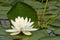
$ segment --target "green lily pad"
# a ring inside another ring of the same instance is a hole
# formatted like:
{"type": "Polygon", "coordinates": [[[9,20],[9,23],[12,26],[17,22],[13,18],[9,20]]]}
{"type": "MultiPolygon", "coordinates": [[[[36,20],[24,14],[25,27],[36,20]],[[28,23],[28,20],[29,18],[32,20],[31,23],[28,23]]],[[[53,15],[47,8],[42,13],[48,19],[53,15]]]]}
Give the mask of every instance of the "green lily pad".
{"type": "Polygon", "coordinates": [[[4,29],[0,27],[0,36],[4,36],[5,34],[5,36],[10,34],[5,31],[7,29],[4,29]]]}
{"type": "Polygon", "coordinates": [[[60,19],[57,19],[55,20],[51,23],[50,24],[51,26],[56,27],[60,27],[60,19]]]}
{"type": "Polygon", "coordinates": [[[39,40],[60,40],[60,37],[59,36],[55,36],[53,37],[45,37],[39,40]]]}
{"type": "Polygon", "coordinates": [[[10,36],[9,33],[6,32],[5,29],[0,28],[0,40],[13,40],[13,37],[10,36]]]}
{"type": "Polygon", "coordinates": [[[13,38],[9,36],[0,36],[0,40],[13,40],[13,38]]]}
{"type": "Polygon", "coordinates": [[[11,10],[9,11],[7,15],[8,15],[9,20],[13,19],[13,20],[19,16],[22,17],[26,18],[27,17],[33,19],[31,20],[35,22],[34,25],[37,26],[38,24],[38,18],[36,13],[34,9],[30,6],[22,2],[18,2],[14,5],[16,6],[13,6],[11,10]]]}
{"type": "Polygon", "coordinates": [[[31,33],[33,34],[29,36],[25,35],[22,36],[22,40],[39,40],[41,38],[46,36],[47,34],[48,33],[44,30],[38,30],[34,32],[31,33]]]}
{"type": "Polygon", "coordinates": [[[60,35],[60,28],[55,28],[54,33],[55,31],[55,33],[60,35]]]}

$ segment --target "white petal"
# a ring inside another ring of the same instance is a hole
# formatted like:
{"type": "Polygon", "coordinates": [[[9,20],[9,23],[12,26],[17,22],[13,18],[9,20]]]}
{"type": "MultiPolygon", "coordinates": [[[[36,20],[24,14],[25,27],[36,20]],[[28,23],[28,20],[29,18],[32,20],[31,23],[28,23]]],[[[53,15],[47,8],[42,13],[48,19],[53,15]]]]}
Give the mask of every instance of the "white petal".
{"type": "Polygon", "coordinates": [[[18,28],[19,25],[16,23],[15,23],[12,25],[16,28],[18,28]]]}
{"type": "Polygon", "coordinates": [[[10,27],[14,29],[16,27],[12,26],[10,27]]]}
{"type": "Polygon", "coordinates": [[[7,32],[16,32],[16,30],[10,29],[8,30],[5,31],[7,32]]]}
{"type": "Polygon", "coordinates": [[[29,23],[28,21],[27,26],[28,27],[32,26],[34,22],[29,23]]]}
{"type": "Polygon", "coordinates": [[[16,17],[15,22],[18,20],[16,17]]]}
{"type": "Polygon", "coordinates": [[[15,33],[11,33],[10,35],[17,35],[21,32],[13,32],[15,33]]]}
{"type": "Polygon", "coordinates": [[[39,30],[35,28],[31,28],[33,29],[23,29],[26,31],[34,31],[39,30]]]}
{"type": "Polygon", "coordinates": [[[20,16],[18,16],[18,20],[20,20],[20,16]]]}
{"type": "Polygon", "coordinates": [[[34,29],[30,29],[27,31],[35,31],[39,29],[32,28],[34,29]]]}
{"type": "Polygon", "coordinates": [[[11,21],[14,27],[18,26],[18,24],[12,20],[11,21]]]}
{"type": "Polygon", "coordinates": [[[34,22],[32,22],[28,25],[33,25],[34,22]]]}
{"type": "Polygon", "coordinates": [[[24,20],[23,16],[22,18],[21,16],[21,20],[24,20]]]}
{"type": "Polygon", "coordinates": [[[12,19],[11,21],[14,27],[18,27],[19,25],[18,26],[17,22],[14,22],[12,19]]]}
{"type": "Polygon", "coordinates": [[[27,16],[25,19],[25,22],[29,21],[28,20],[27,16]]]}
{"type": "Polygon", "coordinates": [[[11,22],[13,25],[15,23],[12,19],[11,22]]]}
{"type": "Polygon", "coordinates": [[[20,28],[13,26],[11,26],[13,30],[16,30],[20,28]]]}
{"type": "Polygon", "coordinates": [[[31,18],[29,18],[29,23],[31,20],[31,18]]]}
{"type": "Polygon", "coordinates": [[[22,32],[26,35],[31,35],[32,33],[28,31],[24,31],[22,32]]]}

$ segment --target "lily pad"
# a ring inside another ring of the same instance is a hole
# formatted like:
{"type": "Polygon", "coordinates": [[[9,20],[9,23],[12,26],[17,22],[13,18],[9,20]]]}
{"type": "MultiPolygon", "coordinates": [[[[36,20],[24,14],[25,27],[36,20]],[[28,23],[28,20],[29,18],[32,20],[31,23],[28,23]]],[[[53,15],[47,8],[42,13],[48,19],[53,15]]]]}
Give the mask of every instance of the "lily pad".
{"type": "Polygon", "coordinates": [[[25,17],[31,18],[31,20],[35,22],[34,25],[37,26],[38,24],[38,18],[36,13],[34,9],[30,6],[22,2],[18,2],[14,5],[16,6],[13,6],[11,10],[9,11],[7,15],[8,15],[8,19],[10,20],[13,19],[13,20],[19,16],[22,17],[27,18],[25,17]]]}
{"type": "Polygon", "coordinates": [[[28,36],[24,35],[22,36],[22,40],[39,40],[41,38],[46,36],[47,34],[46,30],[45,29],[43,30],[38,30],[34,32],[32,32],[32,35],[28,36]]]}
{"type": "Polygon", "coordinates": [[[60,28],[55,28],[54,32],[59,35],[60,35],[60,28]]]}
{"type": "Polygon", "coordinates": [[[59,27],[60,29],[60,19],[57,19],[55,20],[51,23],[49,24],[54,27],[59,27]]]}
{"type": "Polygon", "coordinates": [[[5,32],[5,29],[0,28],[0,40],[13,40],[13,37],[8,34],[10,33],[5,32]]]}
{"type": "Polygon", "coordinates": [[[45,37],[39,40],[60,40],[60,37],[58,36],[54,36],[52,37],[45,37]]]}
{"type": "Polygon", "coordinates": [[[13,40],[13,38],[9,36],[0,36],[0,40],[13,40]]]}

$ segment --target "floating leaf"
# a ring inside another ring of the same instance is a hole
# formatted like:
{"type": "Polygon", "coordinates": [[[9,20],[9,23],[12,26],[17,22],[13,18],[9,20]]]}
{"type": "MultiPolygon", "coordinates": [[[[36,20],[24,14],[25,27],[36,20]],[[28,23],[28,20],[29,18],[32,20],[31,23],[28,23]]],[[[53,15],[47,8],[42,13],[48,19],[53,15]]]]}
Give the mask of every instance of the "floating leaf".
{"type": "Polygon", "coordinates": [[[39,25],[38,24],[38,18],[36,13],[34,9],[30,6],[22,2],[18,2],[14,5],[16,6],[11,7],[13,8],[8,12],[8,18],[11,19],[9,20],[14,19],[19,16],[21,17],[25,17],[23,18],[27,17],[33,19],[31,20],[35,22],[35,26],[39,25]]]}
{"type": "Polygon", "coordinates": [[[60,36],[60,28],[55,28],[54,32],[60,36]]]}
{"type": "Polygon", "coordinates": [[[13,38],[9,36],[0,36],[0,40],[13,40],[13,38]]]}
{"type": "Polygon", "coordinates": [[[45,37],[39,40],[60,40],[60,37],[59,36],[55,36],[53,37],[45,37]]]}
{"type": "Polygon", "coordinates": [[[5,32],[5,29],[0,28],[0,40],[13,40],[13,38],[8,34],[10,33],[5,32]]]}
{"type": "Polygon", "coordinates": [[[48,24],[51,25],[53,27],[60,27],[60,20],[58,19],[55,20],[51,23],[48,24]]]}
{"type": "Polygon", "coordinates": [[[47,34],[45,33],[48,33],[44,30],[39,30],[31,33],[34,33],[30,36],[23,35],[22,38],[22,40],[39,40],[41,38],[46,36],[47,34]]]}

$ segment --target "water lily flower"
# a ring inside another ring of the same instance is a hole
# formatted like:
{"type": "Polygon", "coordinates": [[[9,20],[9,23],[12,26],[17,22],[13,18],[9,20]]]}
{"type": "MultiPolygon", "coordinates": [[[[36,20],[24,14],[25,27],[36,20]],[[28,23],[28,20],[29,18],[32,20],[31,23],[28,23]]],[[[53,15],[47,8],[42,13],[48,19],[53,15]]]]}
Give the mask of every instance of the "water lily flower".
{"type": "Polygon", "coordinates": [[[22,17],[17,16],[19,17],[14,20],[16,21],[11,20],[11,22],[13,26],[10,27],[13,28],[5,31],[7,32],[11,32],[10,36],[11,35],[16,35],[22,32],[23,33],[26,35],[30,35],[33,34],[29,31],[34,31],[38,29],[34,28],[33,27],[33,23],[35,22],[31,22],[31,18],[29,18],[29,21],[27,17],[25,19],[22,17]]]}

